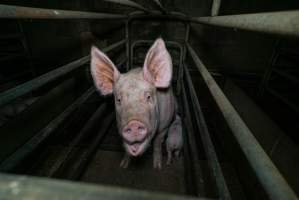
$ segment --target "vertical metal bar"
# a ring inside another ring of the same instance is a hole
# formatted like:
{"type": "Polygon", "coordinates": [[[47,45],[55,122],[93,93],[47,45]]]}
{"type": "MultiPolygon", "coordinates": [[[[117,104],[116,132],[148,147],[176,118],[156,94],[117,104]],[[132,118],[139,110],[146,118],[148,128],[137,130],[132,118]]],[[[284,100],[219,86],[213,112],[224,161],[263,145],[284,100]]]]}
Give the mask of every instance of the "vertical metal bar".
{"type": "Polygon", "coordinates": [[[130,22],[131,21],[127,20],[125,25],[126,31],[125,29],[126,45],[126,54],[127,60],[126,65],[126,69],[128,72],[131,66],[130,59],[131,61],[130,54],[131,56],[130,49],[130,29],[129,31],[130,27],[130,22]]]}
{"type": "Polygon", "coordinates": [[[211,10],[211,16],[218,16],[221,4],[221,0],[213,0],[211,10]]]}
{"type": "Polygon", "coordinates": [[[204,81],[209,89],[217,104],[233,134],[250,164],[268,195],[272,199],[278,200],[283,199],[298,199],[295,193],[288,184],[284,178],[268,156],[263,149],[239,115],[208,71],[191,46],[187,42],[187,47],[190,54],[204,81]]]}
{"type": "Polygon", "coordinates": [[[208,158],[209,164],[212,170],[212,174],[213,174],[216,181],[216,183],[219,195],[220,195],[220,199],[229,200],[231,199],[231,195],[225,180],[218,157],[216,153],[216,151],[212,141],[210,135],[204,116],[195,91],[189,72],[185,65],[184,66],[185,78],[187,83],[189,92],[191,97],[191,101],[193,105],[197,125],[200,131],[200,135],[204,146],[204,148],[208,158]]]}
{"type": "MultiPolygon", "coordinates": [[[[182,88],[182,98],[184,110],[184,119],[187,131],[186,130],[187,135],[189,148],[191,153],[190,156],[192,164],[193,172],[195,175],[194,180],[195,178],[195,185],[196,191],[195,191],[197,196],[203,196],[205,195],[204,191],[204,184],[202,172],[199,165],[200,164],[198,156],[199,154],[197,149],[198,149],[194,135],[194,129],[192,123],[192,119],[190,113],[189,101],[188,100],[186,94],[185,88],[182,88]]],[[[183,147],[186,148],[188,147],[183,147]]]]}

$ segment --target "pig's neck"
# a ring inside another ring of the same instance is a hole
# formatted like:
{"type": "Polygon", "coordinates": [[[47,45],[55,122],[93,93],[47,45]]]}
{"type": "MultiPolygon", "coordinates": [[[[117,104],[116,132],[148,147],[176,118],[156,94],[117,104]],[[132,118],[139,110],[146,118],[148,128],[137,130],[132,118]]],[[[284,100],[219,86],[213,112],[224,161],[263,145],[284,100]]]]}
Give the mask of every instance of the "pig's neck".
{"type": "Polygon", "coordinates": [[[159,110],[159,123],[158,130],[156,131],[160,132],[169,127],[169,126],[173,120],[175,115],[175,98],[173,94],[172,87],[169,88],[164,90],[158,90],[157,93],[158,102],[159,110]]]}

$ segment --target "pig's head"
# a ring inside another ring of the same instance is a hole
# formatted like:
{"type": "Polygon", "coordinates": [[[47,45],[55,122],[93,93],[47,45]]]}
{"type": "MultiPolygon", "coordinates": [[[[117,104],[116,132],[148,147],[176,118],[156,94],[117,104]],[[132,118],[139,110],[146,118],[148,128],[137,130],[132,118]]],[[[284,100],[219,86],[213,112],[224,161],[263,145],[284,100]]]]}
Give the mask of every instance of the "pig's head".
{"type": "Polygon", "coordinates": [[[146,150],[157,130],[159,123],[159,106],[157,96],[157,90],[161,89],[165,89],[170,86],[172,77],[172,60],[166,48],[163,40],[158,38],[149,50],[146,56],[143,68],[136,68],[124,74],[121,74],[113,63],[105,54],[95,47],[92,47],[91,54],[91,72],[96,87],[102,95],[108,95],[113,93],[115,98],[116,116],[118,128],[119,132],[123,139],[124,146],[128,154],[135,156],[139,156],[146,150]]]}

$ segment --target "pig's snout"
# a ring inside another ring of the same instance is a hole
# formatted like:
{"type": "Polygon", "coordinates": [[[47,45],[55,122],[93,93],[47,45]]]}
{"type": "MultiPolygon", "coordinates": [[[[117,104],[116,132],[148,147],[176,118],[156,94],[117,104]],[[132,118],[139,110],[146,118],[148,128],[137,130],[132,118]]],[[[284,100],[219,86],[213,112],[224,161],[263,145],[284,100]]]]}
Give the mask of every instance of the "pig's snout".
{"type": "Polygon", "coordinates": [[[123,135],[129,142],[133,142],[143,140],[147,133],[147,129],[145,125],[141,122],[136,120],[131,120],[123,129],[123,135]]]}
{"type": "Polygon", "coordinates": [[[131,120],[123,129],[122,134],[127,144],[127,149],[132,156],[137,156],[141,154],[144,151],[143,146],[146,144],[144,144],[147,134],[147,129],[144,123],[141,122],[136,120],[131,120]]]}

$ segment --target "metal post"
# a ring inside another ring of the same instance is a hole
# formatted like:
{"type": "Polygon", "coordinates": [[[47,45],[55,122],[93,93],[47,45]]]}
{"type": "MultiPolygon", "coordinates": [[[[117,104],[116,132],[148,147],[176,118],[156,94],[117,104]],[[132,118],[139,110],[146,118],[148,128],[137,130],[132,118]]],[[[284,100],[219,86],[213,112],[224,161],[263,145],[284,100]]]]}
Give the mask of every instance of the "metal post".
{"type": "Polygon", "coordinates": [[[208,71],[191,46],[187,42],[187,47],[190,54],[203,79],[207,85],[218,106],[230,128],[233,134],[240,146],[242,150],[256,174],[260,182],[264,188],[266,192],[271,199],[298,199],[295,193],[288,184],[284,178],[280,173],[269,157],[258,142],[232,105],[226,97],[216,82],[213,78],[208,71]]]}
{"type": "Polygon", "coordinates": [[[128,16],[117,14],[97,13],[93,12],[71,11],[66,10],[48,9],[38,8],[26,7],[18,6],[6,5],[0,4],[0,18],[21,18],[42,19],[126,19],[127,17],[128,16]]]}
{"type": "Polygon", "coordinates": [[[299,10],[293,11],[271,12],[263,13],[247,14],[233,15],[210,17],[197,17],[191,18],[191,21],[197,23],[231,28],[238,29],[253,31],[282,35],[289,36],[299,37],[299,10]]]}
{"type": "MultiPolygon", "coordinates": [[[[43,75],[15,87],[4,92],[0,93],[0,106],[1,106],[16,98],[28,93],[44,85],[49,82],[57,79],[58,78],[71,72],[85,64],[89,62],[90,58],[90,55],[88,55],[61,67],[55,69],[43,75]]],[[[122,40],[109,46],[102,50],[106,53],[122,45],[126,42],[126,40],[122,40]]]]}
{"type": "Polygon", "coordinates": [[[209,164],[212,170],[212,173],[214,176],[220,198],[221,199],[227,200],[231,199],[231,195],[225,180],[219,161],[215,148],[211,139],[210,135],[204,116],[195,91],[189,72],[185,65],[184,66],[185,78],[186,80],[188,89],[191,97],[191,101],[193,105],[195,116],[195,120],[200,131],[200,134],[206,154],[208,158],[209,164]]]}
{"type": "Polygon", "coordinates": [[[150,12],[150,11],[141,5],[135,2],[128,0],[104,0],[104,1],[118,4],[126,6],[133,8],[135,8],[139,10],[145,11],[146,12],[150,12]]]}
{"type": "Polygon", "coordinates": [[[221,4],[221,0],[213,0],[212,5],[211,12],[211,16],[217,16],[219,13],[220,8],[221,4]]]}

